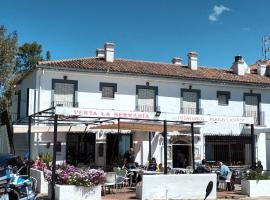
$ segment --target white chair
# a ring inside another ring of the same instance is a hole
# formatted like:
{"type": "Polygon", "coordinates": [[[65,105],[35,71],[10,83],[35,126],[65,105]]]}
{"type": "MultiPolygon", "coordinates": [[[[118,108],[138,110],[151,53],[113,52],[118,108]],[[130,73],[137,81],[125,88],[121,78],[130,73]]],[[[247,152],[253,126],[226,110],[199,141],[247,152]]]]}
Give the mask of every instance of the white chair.
{"type": "Polygon", "coordinates": [[[228,173],[225,180],[219,180],[219,186],[221,183],[224,187],[222,188],[228,189],[227,186],[228,185],[230,185],[231,188],[231,182],[232,172],[228,172],[228,173]]]}
{"type": "Polygon", "coordinates": [[[116,187],[116,172],[107,172],[105,175],[105,183],[103,185],[103,192],[105,196],[106,192],[106,187],[107,189],[108,187],[109,191],[110,194],[110,190],[111,187],[115,189],[116,187]]]}

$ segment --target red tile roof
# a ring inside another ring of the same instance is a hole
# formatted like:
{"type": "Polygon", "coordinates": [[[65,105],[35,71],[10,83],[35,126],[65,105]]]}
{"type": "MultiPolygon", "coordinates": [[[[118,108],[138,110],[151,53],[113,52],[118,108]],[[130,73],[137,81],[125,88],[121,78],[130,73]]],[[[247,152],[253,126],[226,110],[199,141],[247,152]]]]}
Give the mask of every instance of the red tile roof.
{"type": "Polygon", "coordinates": [[[108,72],[133,74],[140,75],[157,76],[166,77],[187,79],[198,80],[203,80],[217,82],[226,82],[246,84],[259,85],[265,86],[270,86],[270,77],[265,76],[261,76],[257,74],[247,74],[243,76],[236,75],[230,70],[221,69],[205,67],[200,66],[197,70],[190,70],[187,66],[154,62],[139,61],[135,60],[119,59],[115,59],[114,62],[107,62],[101,58],[92,57],[90,58],[86,58],[72,59],[40,62],[38,65],[40,67],[46,67],[58,69],[85,70],[95,72],[108,72]]]}

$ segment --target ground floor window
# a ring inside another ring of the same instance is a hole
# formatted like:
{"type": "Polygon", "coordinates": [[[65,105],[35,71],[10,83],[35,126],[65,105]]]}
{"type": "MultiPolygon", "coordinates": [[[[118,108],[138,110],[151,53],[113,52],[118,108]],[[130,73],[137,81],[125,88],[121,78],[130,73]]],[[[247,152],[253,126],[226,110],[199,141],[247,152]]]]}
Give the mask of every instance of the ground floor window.
{"type": "Polygon", "coordinates": [[[96,135],[93,133],[69,133],[67,134],[66,143],[66,147],[67,149],[66,154],[66,159],[67,163],[75,165],[82,164],[90,165],[95,163],[95,151],[96,135]]]}
{"type": "Polygon", "coordinates": [[[206,136],[205,139],[205,156],[208,161],[221,161],[229,165],[242,165],[251,164],[251,137],[249,136],[206,136]]]}

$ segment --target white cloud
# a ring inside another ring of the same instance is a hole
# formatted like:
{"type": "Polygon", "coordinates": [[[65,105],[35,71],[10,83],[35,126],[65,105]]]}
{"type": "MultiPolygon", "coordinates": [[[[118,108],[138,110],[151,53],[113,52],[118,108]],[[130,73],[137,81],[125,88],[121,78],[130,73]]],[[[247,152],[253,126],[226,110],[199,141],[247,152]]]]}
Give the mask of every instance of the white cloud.
{"type": "Polygon", "coordinates": [[[219,16],[225,11],[230,11],[230,10],[229,8],[222,5],[217,6],[216,4],[213,9],[213,13],[209,14],[208,18],[209,20],[215,22],[213,21],[218,21],[219,16]]]}

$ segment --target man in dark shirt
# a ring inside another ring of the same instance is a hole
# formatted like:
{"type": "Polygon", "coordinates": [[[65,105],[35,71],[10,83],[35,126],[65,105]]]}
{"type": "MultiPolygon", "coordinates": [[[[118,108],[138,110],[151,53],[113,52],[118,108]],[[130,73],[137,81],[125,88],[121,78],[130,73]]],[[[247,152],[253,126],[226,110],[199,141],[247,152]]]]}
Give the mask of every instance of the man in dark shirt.
{"type": "Polygon", "coordinates": [[[134,149],[132,148],[130,148],[124,155],[124,167],[126,167],[128,169],[132,169],[136,168],[135,161],[134,149]]]}
{"type": "Polygon", "coordinates": [[[210,173],[211,169],[210,171],[210,168],[206,165],[207,163],[206,159],[203,159],[201,165],[199,165],[195,171],[195,173],[210,173]]]}

